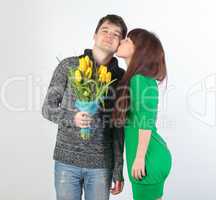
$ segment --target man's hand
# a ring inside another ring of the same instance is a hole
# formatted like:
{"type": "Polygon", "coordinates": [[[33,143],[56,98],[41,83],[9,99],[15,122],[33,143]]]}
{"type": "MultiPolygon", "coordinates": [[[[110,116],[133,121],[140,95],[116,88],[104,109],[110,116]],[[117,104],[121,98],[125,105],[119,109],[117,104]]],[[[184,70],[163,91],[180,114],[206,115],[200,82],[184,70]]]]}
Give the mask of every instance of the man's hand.
{"type": "Polygon", "coordinates": [[[116,181],[115,183],[114,181],[114,186],[115,187],[111,188],[111,193],[114,195],[116,195],[122,192],[124,186],[124,182],[122,181],[116,181]]]}
{"type": "Polygon", "coordinates": [[[78,112],[74,117],[74,122],[77,127],[82,128],[86,128],[90,127],[90,122],[91,124],[92,119],[88,113],[86,112],[78,112]]]}

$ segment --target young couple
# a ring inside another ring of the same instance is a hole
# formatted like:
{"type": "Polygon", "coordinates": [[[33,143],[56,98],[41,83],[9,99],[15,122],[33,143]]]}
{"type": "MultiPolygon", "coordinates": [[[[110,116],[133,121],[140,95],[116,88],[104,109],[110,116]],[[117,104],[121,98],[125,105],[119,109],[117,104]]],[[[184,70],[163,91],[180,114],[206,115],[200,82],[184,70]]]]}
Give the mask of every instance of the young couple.
{"type": "Polygon", "coordinates": [[[162,198],[164,184],[171,167],[171,156],[166,144],[157,131],[156,124],[158,100],[158,92],[157,81],[163,81],[166,77],[166,70],[164,50],[159,39],[152,33],[143,29],[134,29],[127,34],[127,26],[121,17],[116,15],[108,15],[100,19],[95,31],[94,38],[94,44],[92,50],[86,49],[83,55],[88,55],[94,62],[96,67],[102,64],[108,66],[108,70],[112,73],[112,79],[118,79],[111,85],[107,98],[105,98],[105,109],[98,112],[92,116],[75,108],[74,104],[76,99],[70,88],[67,78],[67,73],[69,68],[79,66],[79,57],[70,57],[62,60],[54,71],[42,109],[42,113],[45,118],[58,124],[58,133],[54,152],[55,168],[55,182],[56,196],[57,200],[80,200],[84,189],[85,200],[109,200],[110,192],[115,195],[121,192],[124,184],[123,173],[123,158],[124,142],[125,142],[128,173],[129,178],[131,182],[134,200],[157,200],[162,198]],[[80,128],[85,128],[92,124],[95,128],[89,141],[80,139],[80,128]],[[117,58],[113,57],[114,53],[119,57],[124,59],[127,65],[126,72],[118,66],[117,58]],[[115,183],[111,189],[112,181],[115,183]]]}

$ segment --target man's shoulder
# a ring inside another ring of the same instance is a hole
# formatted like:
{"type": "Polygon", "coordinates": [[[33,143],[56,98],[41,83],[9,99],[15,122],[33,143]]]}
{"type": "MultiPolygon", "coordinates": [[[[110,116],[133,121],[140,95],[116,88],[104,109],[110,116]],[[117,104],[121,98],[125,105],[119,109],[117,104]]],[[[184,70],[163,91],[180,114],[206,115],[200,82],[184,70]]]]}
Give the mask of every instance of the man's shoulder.
{"type": "Polygon", "coordinates": [[[125,72],[125,70],[123,68],[119,67],[119,73],[123,75],[125,72]]]}
{"type": "Polygon", "coordinates": [[[64,66],[72,65],[73,66],[78,64],[79,62],[79,56],[73,56],[71,57],[67,57],[60,61],[60,64],[64,66]]]}
{"type": "Polygon", "coordinates": [[[119,63],[117,58],[115,57],[113,57],[111,61],[111,68],[112,70],[110,71],[113,71],[115,75],[115,76],[117,79],[121,79],[123,76],[125,72],[125,70],[119,66],[119,63]]]}
{"type": "Polygon", "coordinates": [[[122,68],[118,66],[118,75],[117,75],[119,80],[120,79],[123,77],[123,76],[125,72],[126,71],[122,68]]]}
{"type": "Polygon", "coordinates": [[[56,70],[61,71],[66,71],[70,68],[73,67],[71,68],[78,66],[79,64],[79,56],[73,56],[71,57],[67,57],[59,61],[59,63],[57,67],[56,66],[56,70]]]}

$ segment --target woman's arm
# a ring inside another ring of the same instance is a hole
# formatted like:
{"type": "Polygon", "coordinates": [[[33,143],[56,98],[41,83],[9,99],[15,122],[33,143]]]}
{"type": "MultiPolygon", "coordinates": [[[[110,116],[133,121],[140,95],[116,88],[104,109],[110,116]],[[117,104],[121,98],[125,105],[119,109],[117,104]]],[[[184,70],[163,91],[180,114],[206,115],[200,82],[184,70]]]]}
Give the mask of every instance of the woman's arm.
{"type": "Polygon", "coordinates": [[[143,176],[145,176],[145,157],[148,147],[148,146],[151,136],[152,131],[151,130],[147,130],[139,129],[139,140],[136,155],[132,169],[132,176],[136,179],[142,179],[143,176]]]}
{"type": "Polygon", "coordinates": [[[132,176],[136,179],[142,179],[142,176],[145,176],[145,155],[146,155],[151,136],[153,128],[155,127],[157,111],[158,99],[158,90],[156,81],[152,79],[144,77],[145,76],[140,75],[136,75],[132,78],[131,83],[132,105],[135,118],[136,122],[135,126],[138,127],[138,133],[139,134],[134,137],[138,137],[138,141],[136,153],[132,169],[132,176]]]}

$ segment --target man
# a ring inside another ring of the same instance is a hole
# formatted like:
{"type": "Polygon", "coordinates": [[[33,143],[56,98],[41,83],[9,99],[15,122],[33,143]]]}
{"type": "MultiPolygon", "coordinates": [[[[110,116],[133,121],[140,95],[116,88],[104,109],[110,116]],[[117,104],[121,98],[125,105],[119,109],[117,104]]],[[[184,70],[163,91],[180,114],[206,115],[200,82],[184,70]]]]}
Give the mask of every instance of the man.
{"type": "Polygon", "coordinates": [[[111,113],[114,103],[113,99],[117,84],[124,74],[124,70],[118,67],[117,59],[112,56],[116,52],[121,40],[126,37],[127,28],[122,18],[116,15],[107,15],[100,20],[95,31],[93,50],[85,49],[83,56],[88,55],[93,60],[95,68],[102,64],[107,65],[108,69],[112,74],[112,79],[118,79],[110,87],[108,95],[105,99],[105,109],[100,109],[98,113],[91,117],[86,112],[81,112],[74,107],[75,98],[68,83],[67,76],[68,68],[79,66],[79,57],[73,57],[67,58],[60,62],[53,74],[43,106],[42,113],[45,118],[58,124],[58,130],[57,139],[54,152],[55,168],[55,181],[56,195],[58,200],[80,200],[82,197],[82,191],[84,188],[85,200],[108,200],[110,192],[111,182],[114,181],[114,186],[111,190],[112,194],[117,194],[121,192],[123,187],[123,128],[115,128],[111,126],[111,113]],[[88,140],[82,140],[80,137],[80,128],[84,128],[88,127],[90,123],[95,127],[92,133],[92,137],[88,140]]]}

